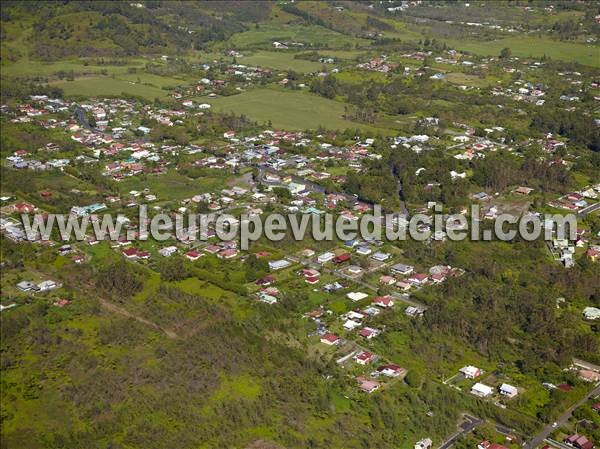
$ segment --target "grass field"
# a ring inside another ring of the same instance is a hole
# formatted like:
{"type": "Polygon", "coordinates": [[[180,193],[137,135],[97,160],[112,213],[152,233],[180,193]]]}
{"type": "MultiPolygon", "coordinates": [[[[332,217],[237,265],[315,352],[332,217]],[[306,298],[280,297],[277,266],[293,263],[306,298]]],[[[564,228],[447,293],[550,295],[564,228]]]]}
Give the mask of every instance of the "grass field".
{"type": "Polygon", "coordinates": [[[486,42],[455,41],[451,40],[445,41],[450,45],[458,49],[481,55],[497,56],[503,48],[507,47],[511,49],[513,56],[522,57],[542,57],[545,55],[553,59],[569,62],[577,62],[586,65],[596,67],[600,67],[600,47],[595,46],[564,42],[557,41],[546,38],[529,37],[513,37],[486,42]]]}
{"type": "Polygon", "coordinates": [[[271,120],[274,127],[295,130],[308,129],[315,129],[322,126],[332,129],[361,128],[374,129],[367,126],[354,123],[343,119],[344,104],[336,101],[330,100],[300,91],[285,91],[266,88],[252,90],[239,95],[208,100],[217,111],[232,111],[238,114],[244,114],[259,122],[271,120]]]}
{"type": "Polygon", "coordinates": [[[326,46],[329,48],[336,48],[353,47],[357,44],[361,45],[370,43],[368,40],[345,35],[328,29],[321,26],[313,25],[307,26],[276,24],[264,24],[258,29],[254,29],[240,33],[235,34],[229,39],[228,44],[240,48],[259,45],[272,44],[273,41],[290,41],[306,43],[310,43],[317,46],[326,46]]]}
{"type": "Polygon", "coordinates": [[[478,87],[482,87],[489,86],[492,82],[483,78],[473,75],[466,74],[459,72],[452,72],[446,74],[446,80],[451,83],[460,85],[464,85],[478,87]]]}
{"type": "Polygon", "coordinates": [[[294,53],[284,52],[259,51],[255,53],[247,56],[238,58],[238,61],[243,64],[250,65],[255,65],[280,70],[293,70],[297,72],[312,72],[320,70],[324,65],[318,62],[317,62],[300,59],[294,59],[294,53]]]}
{"type": "Polygon", "coordinates": [[[125,74],[130,67],[143,68],[146,61],[143,59],[128,59],[126,65],[95,65],[91,64],[85,65],[85,59],[67,60],[52,62],[37,61],[23,58],[15,62],[0,65],[0,70],[3,76],[49,76],[55,74],[60,71],[68,72],[72,71],[76,73],[100,73],[101,70],[105,70],[109,74],[125,74]]]}
{"type": "Polygon", "coordinates": [[[81,95],[82,96],[116,96],[124,93],[133,95],[137,95],[152,100],[155,98],[166,98],[169,92],[156,87],[143,84],[109,77],[91,77],[68,81],[54,82],[53,85],[62,89],[67,96],[81,95]]]}
{"type": "Polygon", "coordinates": [[[174,200],[190,197],[203,191],[216,190],[226,187],[226,176],[215,172],[215,177],[203,177],[196,180],[190,179],[172,170],[163,175],[151,175],[142,180],[140,177],[134,177],[128,178],[118,183],[119,191],[124,194],[132,190],[139,190],[146,187],[150,189],[152,193],[156,194],[159,201],[174,200]]]}

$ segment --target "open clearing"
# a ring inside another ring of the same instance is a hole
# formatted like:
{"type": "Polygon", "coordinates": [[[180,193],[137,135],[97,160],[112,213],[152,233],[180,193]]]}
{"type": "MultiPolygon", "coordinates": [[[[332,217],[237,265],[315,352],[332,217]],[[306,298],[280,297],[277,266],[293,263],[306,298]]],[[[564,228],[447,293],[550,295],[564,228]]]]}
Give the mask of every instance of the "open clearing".
{"type": "Polygon", "coordinates": [[[274,127],[299,130],[306,129],[315,129],[322,126],[334,129],[359,128],[372,128],[352,122],[343,119],[344,104],[336,101],[323,98],[305,92],[295,91],[285,91],[266,88],[252,90],[241,94],[228,97],[221,97],[207,100],[218,111],[234,112],[238,114],[244,114],[251,118],[260,122],[271,120],[274,127]]]}
{"type": "Polygon", "coordinates": [[[116,96],[124,94],[135,95],[143,97],[152,100],[155,98],[164,98],[168,96],[168,91],[156,87],[143,84],[132,81],[127,81],[109,77],[92,77],[90,78],[85,78],[72,81],[64,81],[52,83],[57,87],[62,88],[66,96],[74,96],[78,95],[85,96],[116,96]]]}
{"type": "Polygon", "coordinates": [[[245,56],[238,58],[238,61],[243,64],[250,65],[255,65],[280,70],[292,70],[298,72],[314,72],[319,70],[324,66],[321,63],[302,59],[294,59],[294,53],[284,52],[259,51],[251,55],[245,56]]]}
{"type": "Polygon", "coordinates": [[[596,67],[600,67],[600,48],[596,46],[573,43],[563,42],[545,38],[530,37],[513,37],[486,42],[452,41],[448,40],[447,43],[459,49],[481,55],[497,56],[503,48],[507,47],[511,49],[513,56],[522,57],[542,57],[545,55],[553,59],[571,62],[577,62],[586,65],[596,67]]]}
{"type": "Polygon", "coordinates": [[[368,44],[368,40],[345,35],[317,25],[304,26],[296,25],[289,25],[270,24],[266,25],[261,25],[259,29],[255,29],[235,34],[227,42],[237,48],[261,45],[271,45],[273,41],[288,41],[312,44],[317,47],[322,46],[329,48],[348,48],[353,47],[357,44],[361,45],[368,44]]]}
{"type": "Polygon", "coordinates": [[[94,65],[93,61],[85,63],[85,59],[69,60],[50,62],[32,60],[24,58],[15,62],[1,65],[1,71],[3,76],[18,76],[22,77],[31,76],[50,76],[60,72],[68,72],[72,71],[77,74],[98,73],[105,71],[109,74],[125,74],[130,67],[143,68],[147,61],[143,59],[128,59],[125,65],[94,65]]]}

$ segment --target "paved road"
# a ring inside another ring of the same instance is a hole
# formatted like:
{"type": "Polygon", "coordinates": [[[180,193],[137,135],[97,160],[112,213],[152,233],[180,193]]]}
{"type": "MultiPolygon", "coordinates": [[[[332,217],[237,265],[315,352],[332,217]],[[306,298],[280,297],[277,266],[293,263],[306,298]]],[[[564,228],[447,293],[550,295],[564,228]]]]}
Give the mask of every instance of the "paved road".
{"type": "Polygon", "coordinates": [[[578,214],[581,218],[585,218],[587,215],[596,211],[600,210],[600,202],[598,202],[585,208],[578,212],[578,214]]]}
{"type": "Polygon", "coordinates": [[[466,419],[464,422],[460,424],[460,431],[453,435],[442,444],[438,449],[448,449],[453,446],[457,439],[466,434],[472,431],[472,430],[484,421],[480,419],[466,414],[462,416],[466,419]]]}
{"type": "Polygon", "coordinates": [[[564,412],[556,421],[557,425],[549,424],[546,427],[524,446],[525,449],[534,449],[544,442],[556,429],[566,423],[576,409],[582,405],[593,396],[600,395],[600,384],[593,389],[583,398],[564,412]]]}

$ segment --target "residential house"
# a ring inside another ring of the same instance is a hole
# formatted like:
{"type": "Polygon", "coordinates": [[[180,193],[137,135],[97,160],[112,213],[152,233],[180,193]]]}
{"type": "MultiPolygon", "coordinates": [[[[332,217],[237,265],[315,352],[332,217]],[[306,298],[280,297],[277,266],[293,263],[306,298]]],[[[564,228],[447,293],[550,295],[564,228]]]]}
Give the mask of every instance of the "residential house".
{"type": "Polygon", "coordinates": [[[349,253],[343,253],[333,258],[333,262],[336,264],[339,264],[350,260],[351,257],[349,253]]]}
{"type": "Polygon", "coordinates": [[[23,202],[19,202],[21,203],[16,203],[13,207],[15,211],[21,214],[30,214],[35,212],[36,208],[35,206],[29,203],[23,202]]]}
{"type": "Polygon", "coordinates": [[[185,254],[185,256],[186,258],[191,261],[195,261],[199,259],[202,255],[202,254],[197,251],[193,250],[189,251],[185,254]]]}
{"type": "Polygon", "coordinates": [[[177,247],[173,246],[168,246],[163,248],[162,248],[158,251],[161,256],[165,257],[169,257],[177,252],[177,247]]]}
{"type": "Polygon", "coordinates": [[[577,434],[573,434],[564,439],[564,441],[567,445],[575,447],[577,449],[594,449],[594,444],[585,437],[577,434]]]}
{"type": "Polygon", "coordinates": [[[328,262],[332,260],[336,257],[334,253],[330,252],[326,252],[318,256],[317,261],[318,263],[322,264],[328,262]]]}
{"type": "Polygon", "coordinates": [[[504,383],[499,387],[499,390],[500,394],[509,398],[514,398],[518,393],[518,389],[515,387],[511,385],[504,383]]]}
{"type": "Polygon", "coordinates": [[[351,319],[349,319],[345,321],[343,325],[344,329],[351,331],[355,329],[356,328],[361,326],[361,323],[353,320],[351,319]]]}
{"type": "Polygon", "coordinates": [[[377,382],[372,380],[361,379],[363,380],[359,380],[360,384],[359,388],[363,391],[370,394],[371,393],[379,389],[381,385],[377,382]]]}
{"type": "Polygon", "coordinates": [[[138,255],[138,251],[137,249],[132,247],[133,248],[127,248],[122,251],[123,255],[128,259],[137,259],[138,255]]]}
{"type": "Polygon", "coordinates": [[[372,255],[371,256],[372,259],[381,262],[383,262],[389,259],[392,256],[388,253],[381,252],[377,252],[372,255]]]}
{"type": "Polygon", "coordinates": [[[467,379],[474,379],[478,377],[483,373],[479,368],[472,366],[468,365],[460,369],[459,372],[463,374],[463,376],[467,379]]]}
{"type": "Polygon", "coordinates": [[[412,284],[408,282],[404,281],[399,281],[396,283],[396,287],[400,290],[403,291],[407,291],[411,289],[412,288],[412,284]]]}
{"type": "Polygon", "coordinates": [[[397,365],[393,364],[386,364],[378,367],[376,371],[380,374],[384,375],[388,377],[398,377],[406,373],[405,369],[397,365]]]}
{"type": "Polygon", "coordinates": [[[404,275],[408,275],[414,272],[414,267],[402,263],[398,263],[390,267],[390,271],[395,274],[404,275]]]}
{"type": "Polygon", "coordinates": [[[283,269],[289,267],[291,264],[288,260],[282,259],[281,260],[273,261],[268,262],[268,265],[271,271],[272,269],[273,271],[283,269]]]}
{"type": "Polygon", "coordinates": [[[320,339],[321,343],[323,343],[331,346],[334,345],[338,345],[341,341],[340,337],[337,336],[331,333],[327,333],[323,335],[322,335],[320,339]]]}
{"type": "Polygon", "coordinates": [[[380,296],[373,299],[372,303],[377,306],[383,308],[392,308],[394,305],[394,301],[392,297],[388,295],[384,296],[380,296]]]}
{"type": "Polygon", "coordinates": [[[42,282],[37,285],[39,291],[48,291],[56,289],[60,287],[60,285],[56,282],[52,280],[47,280],[42,282]]]}
{"type": "Polygon", "coordinates": [[[374,361],[377,357],[375,355],[368,351],[363,351],[358,354],[353,357],[353,358],[356,362],[357,363],[361,365],[367,365],[374,361]]]}
{"type": "Polygon", "coordinates": [[[578,371],[578,374],[579,378],[587,382],[591,382],[595,383],[600,381],[600,373],[587,369],[582,369],[578,371]]]}
{"type": "Polygon", "coordinates": [[[230,248],[219,252],[217,255],[218,258],[223,259],[230,259],[235,257],[238,255],[238,251],[236,249],[230,248]]]}
{"type": "Polygon", "coordinates": [[[368,340],[369,340],[379,335],[381,331],[380,330],[368,327],[364,327],[359,333],[359,337],[360,336],[368,340]]]}
{"type": "Polygon", "coordinates": [[[348,298],[355,302],[362,300],[368,297],[368,294],[361,292],[351,292],[346,295],[347,297],[348,298]]]}
{"type": "Polygon", "coordinates": [[[386,275],[384,275],[379,278],[379,281],[381,284],[390,286],[395,284],[396,283],[396,279],[394,277],[386,275]]]}
{"type": "Polygon", "coordinates": [[[412,317],[417,317],[422,316],[424,312],[423,309],[418,308],[413,306],[408,306],[405,310],[404,312],[407,316],[412,317]]]}
{"type": "Polygon", "coordinates": [[[585,307],[583,311],[583,317],[588,320],[595,320],[600,319],[600,308],[592,307],[585,307]]]}
{"type": "Polygon", "coordinates": [[[37,290],[37,285],[30,281],[22,281],[18,283],[17,282],[16,286],[18,289],[24,292],[33,290],[37,290]]]}
{"type": "Polygon", "coordinates": [[[275,280],[274,276],[268,275],[258,280],[255,283],[260,286],[264,286],[266,287],[272,284],[275,280]]]}
{"type": "Polygon", "coordinates": [[[367,246],[360,246],[356,249],[356,253],[360,255],[368,255],[372,253],[372,249],[367,246]]]}
{"type": "Polygon", "coordinates": [[[427,283],[427,282],[429,278],[427,274],[423,273],[415,273],[408,277],[407,280],[410,283],[416,286],[421,286],[427,283]]]}
{"type": "Polygon", "coordinates": [[[430,438],[426,438],[419,441],[415,444],[414,449],[431,449],[432,447],[432,441],[430,438]]]}
{"type": "Polygon", "coordinates": [[[478,383],[474,384],[471,389],[471,393],[479,397],[485,398],[486,397],[490,396],[493,392],[493,388],[484,384],[478,382],[478,383]]]}
{"type": "Polygon", "coordinates": [[[314,250],[307,248],[301,252],[301,256],[305,258],[309,258],[314,256],[315,252],[314,250]]]}

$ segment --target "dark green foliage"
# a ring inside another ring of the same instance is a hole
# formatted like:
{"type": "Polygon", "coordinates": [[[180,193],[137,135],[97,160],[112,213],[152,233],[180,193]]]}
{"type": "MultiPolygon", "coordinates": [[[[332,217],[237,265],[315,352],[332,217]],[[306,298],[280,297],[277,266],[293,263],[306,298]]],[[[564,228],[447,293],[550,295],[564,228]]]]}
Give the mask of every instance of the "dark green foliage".
{"type": "Polygon", "coordinates": [[[182,280],[189,277],[190,273],[185,261],[182,257],[176,256],[172,256],[174,257],[162,258],[156,265],[157,270],[160,274],[162,280],[167,281],[175,281],[182,280]]]}
{"type": "Polygon", "coordinates": [[[122,259],[119,258],[112,262],[109,262],[100,267],[97,274],[97,286],[109,294],[122,300],[130,297],[142,289],[143,284],[142,275],[139,269],[133,265],[128,263],[122,259]]]}

